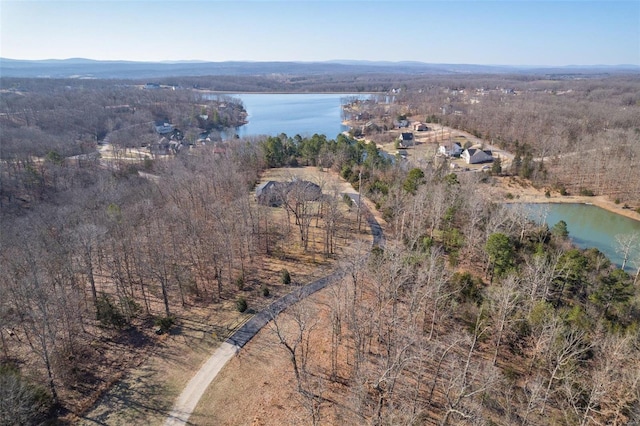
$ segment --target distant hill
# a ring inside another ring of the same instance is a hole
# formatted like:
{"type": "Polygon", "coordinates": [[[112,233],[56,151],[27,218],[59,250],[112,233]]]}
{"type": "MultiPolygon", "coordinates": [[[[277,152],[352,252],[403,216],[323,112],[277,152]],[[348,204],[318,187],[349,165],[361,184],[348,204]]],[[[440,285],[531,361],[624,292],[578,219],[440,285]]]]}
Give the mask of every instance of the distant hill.
{"type": "Polygon", "coordinates": [[[388,73],[409,74],[560,74],[558,75],[640,73],[640,66],[634,65],[604,66],[569,66],[565,67],[503,66],[464,64],[431,64],[419,62],[398,62],[341,60],[321,62],[214,62],[191,61],[161,62],[101,61],[78,58],[59,60],[19,60],[0,58],[0,77],[74,78],[107,78],[130,79],[153,78],[175,76],[236,75],[269,75],[273,74],[296,75],[388,73]]]}

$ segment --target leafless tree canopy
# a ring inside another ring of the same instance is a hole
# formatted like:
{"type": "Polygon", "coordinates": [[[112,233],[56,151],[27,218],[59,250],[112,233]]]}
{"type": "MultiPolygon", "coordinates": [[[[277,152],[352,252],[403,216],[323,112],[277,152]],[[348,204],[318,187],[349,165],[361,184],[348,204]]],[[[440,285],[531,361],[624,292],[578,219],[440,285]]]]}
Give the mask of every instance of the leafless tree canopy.
{"type": "MultiPolygon", "coordinates": [[[[282,236],[290,232],[306,251],[319,246],[309,245],[310,229],[322,236],[321,257],[334,257],[345,221],[343,193],[320,181],[316,187],[295,185],[281,197],[281,208],[292,220],[272,224],[270,207],[255,204],[252,194],[264,168],[303,164],[333,170],[373,203],[385,221],[386,245],[341,260],[345,279],[326,290],[326,304],[294,308],[273,322],[275,335],[291,362],[296,390],[312,424],[347,418],[349,424],[632,424],[640,422],[640,376],[638,272],[630,276],[595,249],[580,251],[546,227],[533,224],[517,209],[508,209],[484,196],[493,179],[487,173],[454,174],[434,163],[411,167],[381,155],[375,145],[340,134],[337,138],[288,136],[213,142],[168,158],[129,161],[128,154],[158,139],[152,123],[164,119],[183,131],[185,140],[197,138],[196,132],[232,126],[244,120],[241,106],[226,98],[205,99],[185,86],[248,87],[248,78],[164,80],[174,89],[145,90],[128,82],[1,79],[0,133],[0,422],[40,422],[51,406],[81,410],[105,378],[93,367],[107,363],[109,352],[125,347],[144,353],[153,347],[153,329],[162,332],[193,306],[216,308],[239,293],[239,286],[259,281],[253,264],[262,256],[283,255],[282,236]],[[109,163],[95,156],[97,144],[111,143],[117,155],[109,163]]],[[[640,84],[635,76],[577,78],[488,76],[368,76],[314,77],[315,89],[348,88],[351,93],[364,90],[394,91],[389,109],[372,100],[370,113],[384,130],[398,115],[417,116],[466,130],[513,151],[519,159],[508,172],[552,188],[605,194],[635,207],[640,195],[640,84]]],[[[640,268],[638,237],[618,236],[618,247],[627,267],[640,268]]]]}

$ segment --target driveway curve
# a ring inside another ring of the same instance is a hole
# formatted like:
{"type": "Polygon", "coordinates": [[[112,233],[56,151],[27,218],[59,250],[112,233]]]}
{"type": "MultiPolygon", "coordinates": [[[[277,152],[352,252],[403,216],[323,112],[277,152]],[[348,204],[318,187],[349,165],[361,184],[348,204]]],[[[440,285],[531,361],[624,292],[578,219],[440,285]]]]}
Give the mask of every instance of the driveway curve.
{"type": "MultiPolygon", "coordinates": [[[[189,425],[188,421],[202,396],[210,384],[226,363],[262,329],[273,318],[288,307],[324,288],[342,276],[342,271],[335,271],[282,297],[274,302],[265,309],[255,315],[218,347],[187,384],[177,399],[165,422],[165,426],[176,426],[189,425]]],[[[370,227],[373,238],[372,246],[384,246],[384,238],[382,230],[380,225],[363,202],[362,207],[362,214],[370,227]]],[[[347,194],[356,204],[360,201],[358,194],[349,193],[347,194]]]]}

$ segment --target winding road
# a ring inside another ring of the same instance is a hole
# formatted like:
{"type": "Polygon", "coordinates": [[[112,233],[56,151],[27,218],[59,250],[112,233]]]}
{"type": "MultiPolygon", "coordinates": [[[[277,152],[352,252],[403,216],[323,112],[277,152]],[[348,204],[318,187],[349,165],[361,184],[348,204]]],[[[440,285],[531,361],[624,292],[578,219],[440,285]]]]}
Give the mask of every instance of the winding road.
{"type": "MultiPolygon", "coordinates": [[[[276,316],[288,307],[333,283],[342,276],[342,271],[338,270],[282,297],[254,316],[224,342],[220,346],[202,366],[187,384],[177,399],[165,422],[165,426],[178,426],[187,425],[190,417],[208,387],[227,362],[243,347],[266,325],[276,316]]],[[[372,246],[384,246],[384,238],[382,230],[380,225],[364,203],[361,207],[363,216],[370,227],[373,238],[372,246]]],[[[359,199],[359,194],[347,193],[357,206],[359,199]]]]}

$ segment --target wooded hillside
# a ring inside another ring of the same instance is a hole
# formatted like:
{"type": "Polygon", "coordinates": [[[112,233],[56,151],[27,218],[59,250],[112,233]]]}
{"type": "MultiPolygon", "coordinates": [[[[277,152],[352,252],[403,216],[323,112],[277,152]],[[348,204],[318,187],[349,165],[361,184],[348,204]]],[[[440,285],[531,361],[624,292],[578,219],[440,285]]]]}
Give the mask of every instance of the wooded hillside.
{"type": "MultiPolygon", "coordinates": [[[[631,424],[640,422],[640,310],[637,274],[627,274],[594,249],[583,251],[571,247],[562,224],[550,228],[530,223],[523,211],[489,200],[487,189],[494,183],[491,173],[457,173],[429,162],[417,167],[382,156],[375,145],[348,137],[286,135],[221,142],[142,160],[75,155],[95,153],[99,142],[139,149],[157,137],[152,122],[165,119],[191,135],[244,120],[242,107],[224,98],[208,101],[188,90],[125,88],[101,82],[4,80],[1,104],[0,274],[0,404],[0,424],[37,424],[56,416],[68,419],[85,412],[114,375],[122,375],[157,344],[156,336],[178,325],[193,307],[216,309],[242,295],[264,295],[257,263],[264,259],[287,258],[293,249],[330,260],[347,221],[339,191],[308,200],[303,192],[284,192],[278,207],[259,205],[251,195],[265,168],[311,166],[335,172],[373,202],[385,220],[386,245],[340,261],[346,278],[330,288],[333,300],[320,309],[327,321],[315,329],[305,310],[293,309],[275,321],[287,325],[277,334],[294,374],[292,384],[310,423],[389,424],[631,424]],[[309,227],[322,237],[322,244],[309,244],[309,227]],[[271,211],[284,211],[287,220],[271,223],[271,211]],[[331,344],[319,351],[315,333],[331,344]],[[132,359],[115,359],[126,351],[132,359]]],[[[397,109],[468,130],[511,148],[520,156],[520,163],[511,172],[540,184],[605,193],[629,203],[638,202],[639,83],[633,79],[554,81],[504,80],[497,89],[495,77],[446,80],[424,77],[425,87],[413,81],[397,93],[397,109]],[[581,152],[595,160],[579,162],[581,152]]],[[[634,269],[640,271],[640,238],[619,241],[634,269]]]]}

